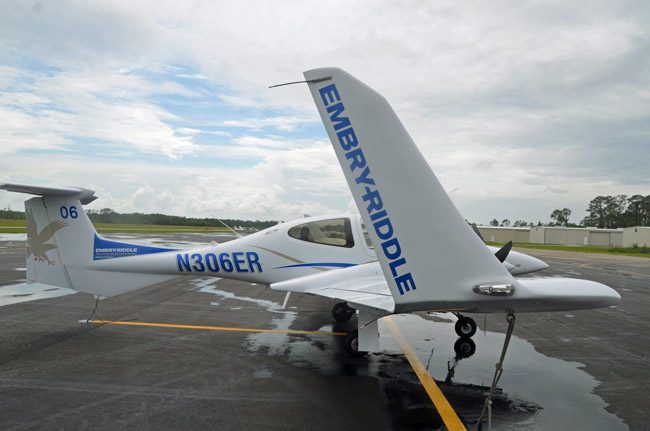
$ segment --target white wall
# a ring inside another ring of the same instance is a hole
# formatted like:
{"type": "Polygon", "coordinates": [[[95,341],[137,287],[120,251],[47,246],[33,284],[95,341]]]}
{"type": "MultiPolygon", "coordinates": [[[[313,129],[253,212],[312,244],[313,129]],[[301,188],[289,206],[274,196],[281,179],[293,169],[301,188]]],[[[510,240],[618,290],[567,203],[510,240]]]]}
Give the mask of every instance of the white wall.
{"type": "Polygon", "coordinates": [[[633,247],[635,244],[642,247],[650,247],[650,227],[642,227],[639,226],[635,227],[625,228],[623,231],[623,247],[633,247]]]}

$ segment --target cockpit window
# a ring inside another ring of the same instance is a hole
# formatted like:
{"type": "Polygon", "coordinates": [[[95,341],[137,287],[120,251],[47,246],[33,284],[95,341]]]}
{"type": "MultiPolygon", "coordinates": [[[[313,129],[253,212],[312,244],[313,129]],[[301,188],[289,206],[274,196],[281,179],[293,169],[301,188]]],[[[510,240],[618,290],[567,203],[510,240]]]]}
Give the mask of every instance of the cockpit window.
{"type": "Polygon", "coordinates": [[[349,218],[338,218],[334,219],[315,221],[295,226],[289,229],[288,235],[296,239],[321,244],[350,248],[354,247],[354,240],[351,229],[351,224],[349,218]]]}
{"type": "Polygon", "coordinates": [[[365,225],[366,224],[362,222],[361,226],[365,241],[369,249],[374,249],[374,247],[372,243],[367,229],[365,225]]]}

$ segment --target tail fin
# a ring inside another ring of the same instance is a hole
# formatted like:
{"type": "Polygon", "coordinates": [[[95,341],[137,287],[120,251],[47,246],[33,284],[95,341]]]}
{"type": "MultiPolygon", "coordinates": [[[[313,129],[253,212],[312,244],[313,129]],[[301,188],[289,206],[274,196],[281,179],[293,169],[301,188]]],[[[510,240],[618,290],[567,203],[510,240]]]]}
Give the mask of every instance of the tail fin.
{"type": "MultiPolygon", "coordinates": [[[[14,184],[0,184],[0,189],[37,195],[38,196],[25,201],[25,213],[27,232],[26,267],[27,271],[27,281],[59,286],[103,296],[111,296],[164,281],[174,277],[148,274],[130,274],[93,270],[92,265],[94,260],[103,258],[100,248],[103,244],[125,246],[129,245],[104,240],[96,231],[82,206],[96,199],[92,190],[75,187],[66,187],[60,188],[14,184]]],[[[140,253],[150,253],[153,247],[133,246],[140,253]]],[[[166,251],[170,250],[156,248],[155,251],[166,251]]]]}
{"type": "Polygon", "coordinates": [[[73,288],[73,283],[63,261],[74,262],[82,260],[82,255],[92,247],[95,230],[82,208],[82,203],[89,203],[96,199],[92,190],[74,187],[54,187],[17,184],[1,184],[0,189],[42,196],[25,200],[25,215],[27,231],[26,266],[27,271],[26,276],[28,282],[36,282],[69,288],[73,288]]]}
{"type": "Polygon", "coordinates": [[[308,70],[304,75],[364,222],[369,227],[369,232],[398,311],[420,308],[425,303],[434,308],[437,303],[451,310],[454,302],[469,300],[477,295],[471,290],[479,284],[512,284],[513,278],[485,246],[457,210],[387,101],[379,94],[344,71],[334,68],[308,70]]]}

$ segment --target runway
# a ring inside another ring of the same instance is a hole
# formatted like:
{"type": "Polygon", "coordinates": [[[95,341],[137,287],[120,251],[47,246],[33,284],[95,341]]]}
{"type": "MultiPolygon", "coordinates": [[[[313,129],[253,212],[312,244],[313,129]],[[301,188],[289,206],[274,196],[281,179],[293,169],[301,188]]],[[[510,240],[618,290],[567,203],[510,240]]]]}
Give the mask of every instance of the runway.
{"type": "MultiPolygon", "coordinates": [[[[95,302],[92,296],[63,290],[24,286],[24,243],[3,235],[0,250],[0,429],[295,429],[444,429],[444,421],[404,353],[404,346],[384,320],[380,321],[382,351],[364,358],[350,358],[344,351],[341,335],[354,325],[332,325],[331,301],[293,294],[286,309],[281,308],[285,295],[258,285],[213,278],[185,277],[100,302],[96,316],[90,316],[95,302]]],[[[551,267],[539,275],[575,276],[602,282],[615,288],[623,298],[618,308],[564,313],[519,314],[493,409],[493,427],[499,430],[532,429],[647,430],[650,375],[648,353],[650,346],[650,259],[537,250],[520,250],[545,260],[551,267]]],[[[394,324],[465,426],[472,430],[486,395],[503,342],[506,324],[504,315],[473,315],[480,328],[474,339],[475,351],[469,358],[459,357],[453,346],[459,342],[453,328],[454,316],[439,313],[392,316],[394,324]]],[[[106,235],[123,240],[178,247],[229,239],[196,234],[106,235]]]]}

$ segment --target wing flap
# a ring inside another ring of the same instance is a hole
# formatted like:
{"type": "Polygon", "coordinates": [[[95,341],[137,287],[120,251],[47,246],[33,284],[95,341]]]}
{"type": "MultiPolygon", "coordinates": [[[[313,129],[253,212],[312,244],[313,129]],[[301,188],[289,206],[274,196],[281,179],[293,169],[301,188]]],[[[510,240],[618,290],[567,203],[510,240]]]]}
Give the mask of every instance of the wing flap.
{"type": "Polygon", "coordinates": [[[371,308],[387,313],[392,313],[395,307],[395,303],[379,265],[377,262],[373,262],[348,268],[338,269],[271,284],[271,288],[275,290],[304,293],[348,302],[352,306],[356,305],[371,308]]]}

